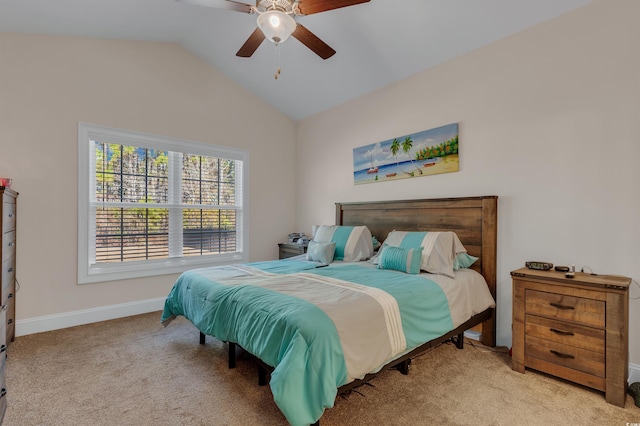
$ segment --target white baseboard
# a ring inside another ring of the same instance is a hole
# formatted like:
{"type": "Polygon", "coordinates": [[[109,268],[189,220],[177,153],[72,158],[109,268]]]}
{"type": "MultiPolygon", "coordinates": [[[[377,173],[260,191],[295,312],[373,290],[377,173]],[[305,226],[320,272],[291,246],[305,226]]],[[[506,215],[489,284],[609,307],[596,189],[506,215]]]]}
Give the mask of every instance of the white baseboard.
{"type": "Polygon", "coordinates": [[[640,382],[640,365],[631,363],[629,365],[629,377],[628,382],[629,384],[637,382],[640,382]]]}
{"type": "Polygon", "coordinates": [[[164,305],[165,297],[107,306],[39,317],[29,318],[16,321],[15,335],[20,336],[49,331],[103,321],[162,310],[164,305]]]}

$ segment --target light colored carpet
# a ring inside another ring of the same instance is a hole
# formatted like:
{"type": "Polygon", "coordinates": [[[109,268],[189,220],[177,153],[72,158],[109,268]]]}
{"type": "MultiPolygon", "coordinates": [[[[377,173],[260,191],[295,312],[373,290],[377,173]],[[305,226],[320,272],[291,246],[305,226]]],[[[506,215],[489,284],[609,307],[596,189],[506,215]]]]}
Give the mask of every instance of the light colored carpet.
{"type": "MultiPolygon", "coordinates": [[[[181,317],[164,329],[159,323],[160,312],[21,337],[10,345],[7,369],[8,404],[4,426],[36,425],[285,425],[286,421],[274,403],[269,388],[257,386],[257,369],[251,360],[239,357],[237,369],[228,370],[225,344],[208,337],[206,346],[198,345],[198,332],[190,322],[181,317]]],[[[321,420],[321,425],[612,425],[622,426],[640,421],[640,411],[629,395],[624,409],[606,403],[602,393],[530,371],[522,375],[511,370],[509,356],[503,352],[489,351],[467,344],[462,351],[446,343],[414,360],[408,376],[392,371],[383,372],[371,382],[373,386],[364,386],[344,397],[338,397],[334,408],[327,410],[321,420]]]]}

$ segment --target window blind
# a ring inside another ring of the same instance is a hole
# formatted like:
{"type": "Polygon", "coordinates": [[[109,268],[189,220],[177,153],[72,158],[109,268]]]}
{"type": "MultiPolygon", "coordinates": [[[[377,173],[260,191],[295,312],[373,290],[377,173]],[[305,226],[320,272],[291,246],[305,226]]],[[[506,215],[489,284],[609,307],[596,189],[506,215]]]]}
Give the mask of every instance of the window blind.
{"type": "Polygon", "coordinates": [[[79,282],[94,282],[102,279],[90,275],[121,277],[154,275],[188,269],[188,265],[224,263],[247,259],[244,250],[244,196],[243,191],[246,154],[242,151],[105,128],[80,124],[79,129],[80,156],[79,215],[79,282]],[[86,203],[86,220],[83,215],[82,203],[86,203]],[[83,182],[83,170],[86,170],[86,183],[83,182]]]}

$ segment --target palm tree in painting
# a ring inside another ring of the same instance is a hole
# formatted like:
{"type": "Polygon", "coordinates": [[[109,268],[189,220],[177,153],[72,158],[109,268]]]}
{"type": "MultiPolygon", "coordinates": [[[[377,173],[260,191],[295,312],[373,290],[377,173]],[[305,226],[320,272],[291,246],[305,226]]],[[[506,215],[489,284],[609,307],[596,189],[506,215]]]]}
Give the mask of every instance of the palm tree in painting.
{"type": "Polygon", "coordinates": [[[396,138],[394,138],[390,147],[390,150],[392,154],[396,159],[397,166],[399,166],[398,157],[397,159],[397,154],[400,148],[400,143],[398,139],[396,138]]]}
{"type": "Polygon", "coordinates": [[[403,152],[407,154],[412,164],[420,174],[423,174],[419,167],[415,166],[414,162],[410,155],[409,156],[409,151],[411,150],[413,142],[410,136],[407,136],[403,142],[402,143],[403,152]]]}
{"type": "MultiPolygon", "coordinates": [[[[393,156],[395,157],[397,166],[399,169],[399,160],[398,162],[397,154],[400,148],[400,143],[398,139],[394,138],[390,147],[390,150],[393,156]]],[[[386,177],[392,177],[396,176],[396,172],[393,172],[386,174],[386,177]]]]}

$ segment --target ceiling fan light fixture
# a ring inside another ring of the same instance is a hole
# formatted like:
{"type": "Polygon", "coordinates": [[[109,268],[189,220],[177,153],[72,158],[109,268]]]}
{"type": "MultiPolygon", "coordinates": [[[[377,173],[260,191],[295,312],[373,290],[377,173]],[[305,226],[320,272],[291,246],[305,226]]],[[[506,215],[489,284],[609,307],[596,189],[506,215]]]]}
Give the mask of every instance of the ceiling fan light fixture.
{"type": "Polygon", "coordinates": [[[278,10],[270,10],[259,14],[257,21],[258,26],[266,38],[276,44],[286,41],[296,28],[296,23],[292,16],[278,10]]]}

